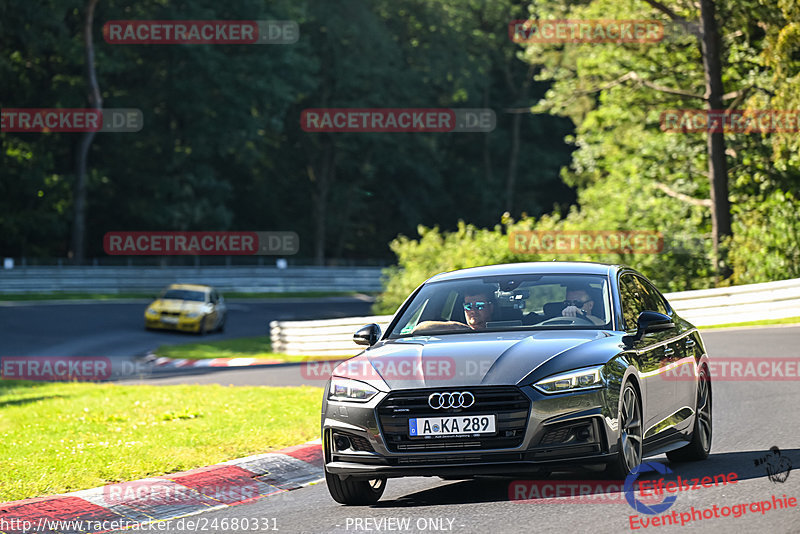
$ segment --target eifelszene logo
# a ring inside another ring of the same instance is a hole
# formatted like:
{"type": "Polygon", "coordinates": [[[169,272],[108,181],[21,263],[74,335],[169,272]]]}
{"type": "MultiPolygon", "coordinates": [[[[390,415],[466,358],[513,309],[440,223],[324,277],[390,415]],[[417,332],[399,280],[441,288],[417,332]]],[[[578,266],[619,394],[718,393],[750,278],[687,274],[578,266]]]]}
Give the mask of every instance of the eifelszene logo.
{"type": "Polygon", "coordinates": [[[644,462],[632,470],[625,480],[624,489],[626,499],[632,508],[634,508],[637,512],[652,515],[656,515],[665,511],[671,507],[677,499],[677,495],[672,495],[665,497],[663,501],[656,504],[648,505],[636,499],[634,485],[641,474],[655,471],[662,475],[673,472],[669,468],[662,464],[657,462],[644,462]]]}

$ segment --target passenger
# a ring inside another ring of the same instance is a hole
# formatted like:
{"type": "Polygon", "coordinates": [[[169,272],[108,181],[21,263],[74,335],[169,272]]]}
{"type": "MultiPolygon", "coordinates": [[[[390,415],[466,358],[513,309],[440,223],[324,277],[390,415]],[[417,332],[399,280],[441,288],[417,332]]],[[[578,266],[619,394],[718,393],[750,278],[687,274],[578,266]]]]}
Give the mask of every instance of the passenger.
{"type": "Polygon", "coordinates": [[[596,325],[601,325],[607,322],[592,314],[594,305],[594,301],[590,296],[589,288],[578,286],[576,287],[568,287],[564,303],[566,306],[562,311],[562,316],[567,317],[582,317],[587,319],[596,325]]]}

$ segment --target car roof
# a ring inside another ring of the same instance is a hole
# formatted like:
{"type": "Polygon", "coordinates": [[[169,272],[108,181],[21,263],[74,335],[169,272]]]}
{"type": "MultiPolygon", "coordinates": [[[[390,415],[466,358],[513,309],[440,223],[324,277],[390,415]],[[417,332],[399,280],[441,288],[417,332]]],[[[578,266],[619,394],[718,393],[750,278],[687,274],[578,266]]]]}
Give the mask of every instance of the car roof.
{"type": "Polygon", "coordinates": [[[485,276],[504,275],[547,274],[571,274],[600,275],[607,276],[622,268],[623,266],[591,262],[554,262],[530,262],[484,266],[464,269],[438,274],[428,279],[426,283],[485,276]]]}
{"type": "Polygon", "coordinates": [[[195,284],[172,284],[167,287],[167,289],[194,290],[195,291],[203,291],[207,292],[213,290],[211,286],[195,284]]]}

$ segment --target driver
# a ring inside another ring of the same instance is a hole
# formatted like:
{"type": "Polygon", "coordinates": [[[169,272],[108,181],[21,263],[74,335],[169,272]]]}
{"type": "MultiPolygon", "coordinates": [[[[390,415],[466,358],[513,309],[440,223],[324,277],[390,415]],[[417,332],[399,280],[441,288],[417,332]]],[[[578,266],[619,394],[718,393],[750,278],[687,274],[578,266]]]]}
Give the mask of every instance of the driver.
{"type": "Polygon", "coordinates": [[[494,292],[488,287],[479,285],[466,288],[462,306],[464,310],[466,325],[458,321],[425,321],[417,325],[412,334],[421,333],[427,330],[450,330],[455,331],[482,330],[486,328],[487,322],[491,320],[494,310],[494,292]]]}
{"type": "Polygon", "coordinates": [[[568,287],[564,303],[566,306],[562,311],[562,316],[567,317],[581,317],[586,319],[597,325],[605,324],[605,321],[592,314],[594,302],[589,293],[588,288],[579,286],[575,287],[568,287]]]}
{"type": "Polygon", "coordinates": [[[473,330],[486,329],[486,323],[491,320],[494,309],[494,293],[487,289],[478,288],[465,294],[463,305],[468,326],[473,330]]]}

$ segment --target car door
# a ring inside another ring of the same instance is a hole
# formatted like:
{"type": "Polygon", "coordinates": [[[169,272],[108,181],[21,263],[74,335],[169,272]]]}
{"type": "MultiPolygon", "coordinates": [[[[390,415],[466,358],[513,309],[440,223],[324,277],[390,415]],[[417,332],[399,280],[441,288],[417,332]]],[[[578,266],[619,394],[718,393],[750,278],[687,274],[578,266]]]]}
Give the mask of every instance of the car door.
{"type": "MultiPolygon", "coordinates": [[[[670,415],[674,402],[674,381],[663,380],[662,368],[667,342],[675,332],[665,331],[647,334],[633,345],[634,356],[644,388],[643,411],[645,439],[654,434],[658,424],[670,415]]],[[[637,319],[640,313],[646,310],[648,306],[643,288],[638,277],[631,273],[625,273],[620,276],[619,285],[623,327],[629,335],[635,334],[637,327],[637,319]]]]}
{"type": "MultiPolygon", "coordinates": [[[[690,378],[694,376],[696,367],[697,333],[678,319],[666,300],[649,281],[641,279],[643,285],[648,297],[660,309],[654,310],[671,316],[676,326],[674,330],[673,338],[668,346],[669,354],[665,354],[665,361],[669,366],[669,371],[665,373],[665,379],[673,383],[676,403],[675,411],[688,407],[693,411],[696,403],[696,382],[690,378]]],[[[683,411],[682,416],[688,415],[683,411]]],[[[675,418],[677,423],[680,418],[675,418]]]]}

